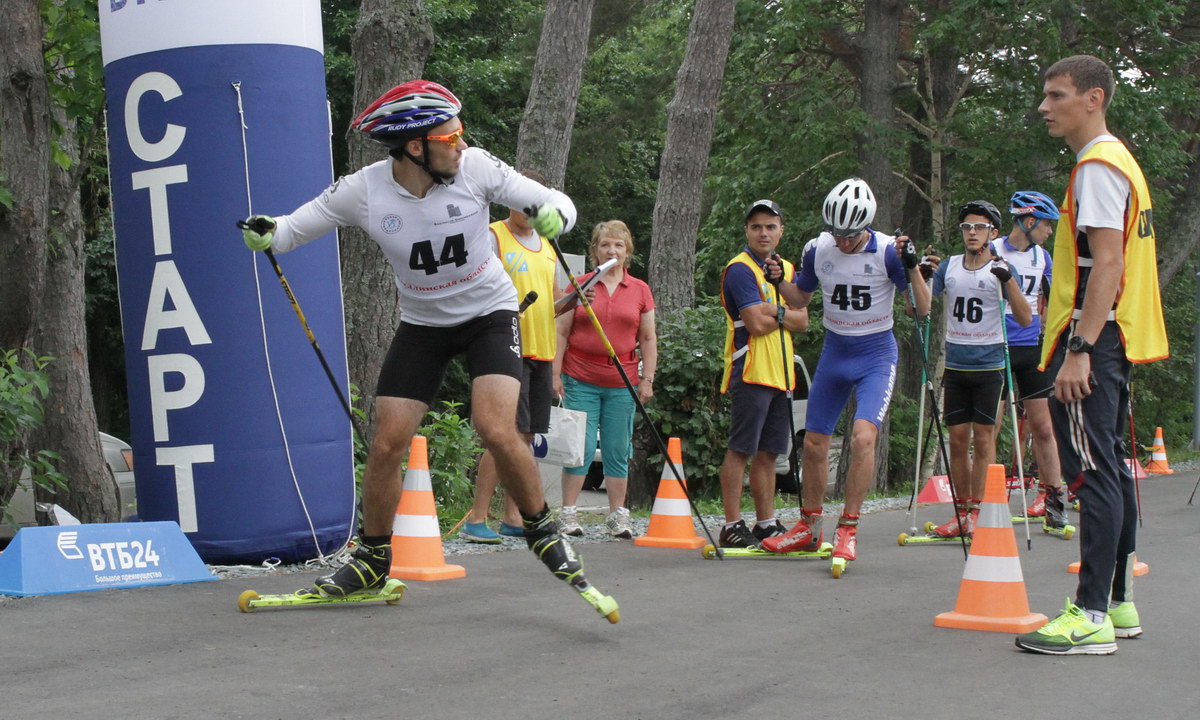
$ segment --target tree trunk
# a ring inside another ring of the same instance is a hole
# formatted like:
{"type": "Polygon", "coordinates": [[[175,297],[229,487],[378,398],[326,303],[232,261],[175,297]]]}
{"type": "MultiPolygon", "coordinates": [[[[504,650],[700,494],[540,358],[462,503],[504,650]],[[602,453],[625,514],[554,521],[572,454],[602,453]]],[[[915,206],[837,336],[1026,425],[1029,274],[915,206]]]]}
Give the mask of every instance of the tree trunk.
{"type": "Polygon", "coordinates": [[[899,0],[866,0],[865,5],[865,25],[862,34],[857,38],[858,56],[861,66],[861,107],[866,117],[866,124],[860,135],[859,156],[862,178],[872,187],[878,202],[878,209],[873,226],[890,233],[897,218],[892,214],[903,199],[887,153],[888,146],[894,142],[895,92],[897,85],[897,65],[900,43],[900,24],[902,9],[899,0]]]}
{"type": "MultiPolygon", "coordinates": [[[[375,418],[374,402],[376,382],[383,358],[399,323],[400,311],[394,274],[378,246],[358,227],[341,230],[341,254],[348,366],[351,382],[358,386],[360,395],[358,406],[367,413],[367,435],[372,434],[375,418]]],[[[352,52],[356,66],[354,109],[361,109],[398,83],[420,77],[427,56],[433,45],[433,33],[422,0],[363,0],[352,43],[352,52]]],[[[353,132],[348,139],[350,168],[355,170],[386,157],[385,151],[353,132]]]]}
{"type": "MultiPolygon", "coordinates": [[[[38,0],[19,0],[5,4],[4,20],[0,24],[0,273],[0,350],[25,348],[29,343],[43,287],[49,205],[50,128],[49,101],[42,51],[42,24],[38,0]]],[[[8,441],[0,442],[0,509],[8,503],[19,477],[21,467],[10,462],[25,455],[27,436],[19,434],[8,441]]]]}
{"type": "Polygon", "coordinates": [[[58,141],[71,163],[67,171],[55,167],[50,179],[50,204],[59,211],[51,218],[52,246],[47,258],[45,296],[37,317],[34,345],[40,353],[57,358],[47,368],[51,391],[44,405],[44,424],[32,433],[31,446],[53,450],[62,456],[55,466],[67,479],[67,487],[52,494],[39,487],[36,493],[37,501],[57,503],[84,522],[115,522],[121,517],[117,486],[101,450],[88,370],[85,319],[85,247],[79,181],[80,154],[75,122],[68,119],[60,107],[53,112],[63,131],[58,141]]]}
{"type": "Polygon", "coordinates": [[[584,65],[586,60],[591,19],[595,0],[548,0],[530,89],[520,127],[516,157],[517,169],[534,170],[544,175],[552,187],[562,189],[564,185],[572,132],[584,65]]]}
{"type": "Polygon", "coordinates": [[[0,350],[25,347],[31,334],[43,283],[48,216],[50,149],[49,100],[42,51],[42,24],[38,0],[18,0],[6,4],[4,21],[0,23],[0,201],[0,265],[5,279],[0,285],[0,350]]]}
{"type": "Polygon", "coordinates": [[[700,223],[702,192],[715,121],[716,110],[734,26],[736,0],[696,0],[689,32],[687,50],[677,75],[675,95],[668,107],[668,122],[654,212],[649,268],[649,281],[660,313],[672,313],[694,306],[695,245],[700,223]]]}

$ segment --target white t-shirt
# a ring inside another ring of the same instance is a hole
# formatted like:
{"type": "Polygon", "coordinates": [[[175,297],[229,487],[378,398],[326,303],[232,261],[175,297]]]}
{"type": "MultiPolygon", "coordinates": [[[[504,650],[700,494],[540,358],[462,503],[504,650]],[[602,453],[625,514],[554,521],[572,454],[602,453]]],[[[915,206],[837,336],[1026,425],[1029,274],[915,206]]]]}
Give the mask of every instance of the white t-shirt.
{"type": "Polygon", "coordinates": [[[455,326],[500,309],[517,310],[516,290],[495,253],[495,240],[489,229],[489,203],[494,202],[519,210],[534,206],[552,206],[565,216],[564,232],[574,225],[577,210],[567,195],[529,180],[483,149],[472,147],[463,152],[460,169],[452,184],[434,186],[422,199],[414,196],[393,180],[390,157],[337,180],[318,197],[288,215],[276,218],[277,228],[272,241],[273,251],[286,252],[342,226],[359,226],[380,246],[395,274],[405,323],[444,327],[455,326]]]}
{"type": "MultiPolygon", "coordinates": [[[[1073,188],[1076,205],[1076,228],[1086,233],[1089,228],[1109,228],[1125,230],[1125,215],[1131,190],[1128,180],[1115,168],[1105,162],[1090,162],[1081,165],[1075,175],[1073,188]]],[[[1090,141],[1077,155],[1077,161],[1098,142],[1118,140],[1114,136],[1103,134],[1090,141]]]]}

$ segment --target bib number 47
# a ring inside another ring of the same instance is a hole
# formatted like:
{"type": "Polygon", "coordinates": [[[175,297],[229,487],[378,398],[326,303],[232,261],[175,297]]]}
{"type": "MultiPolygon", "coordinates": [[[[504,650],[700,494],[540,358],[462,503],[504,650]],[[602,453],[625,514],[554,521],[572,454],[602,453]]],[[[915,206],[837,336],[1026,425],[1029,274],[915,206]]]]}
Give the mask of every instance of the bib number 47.
{"type": "Polygon", "coordinates": [[[412,270],[422,270],[427,275],[436,274],[441,266],[448,265],[461,266],[467,263],[468,253],[465,247],[465,236],[461,234],[446,237],[442,242],[440,252],[435,255],[434,242],[426,240],[414,243],[411,250],[409,265],[412,270]]]}

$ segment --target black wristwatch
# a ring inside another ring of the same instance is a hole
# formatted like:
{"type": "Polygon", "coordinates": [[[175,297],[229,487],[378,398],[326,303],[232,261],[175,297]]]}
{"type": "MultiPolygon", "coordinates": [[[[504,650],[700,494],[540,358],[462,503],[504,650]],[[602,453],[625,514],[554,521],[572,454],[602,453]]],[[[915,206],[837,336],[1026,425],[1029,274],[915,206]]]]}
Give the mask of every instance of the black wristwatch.
{"type": "Polygon", "coordinates": [[[1073,335],[1068,339],[1067,346],[1068,351],[1078,353],[1082,353],[1091,354],[1094,348],[1094,345],[1084,340],[1081,336],[1073,335]]]}

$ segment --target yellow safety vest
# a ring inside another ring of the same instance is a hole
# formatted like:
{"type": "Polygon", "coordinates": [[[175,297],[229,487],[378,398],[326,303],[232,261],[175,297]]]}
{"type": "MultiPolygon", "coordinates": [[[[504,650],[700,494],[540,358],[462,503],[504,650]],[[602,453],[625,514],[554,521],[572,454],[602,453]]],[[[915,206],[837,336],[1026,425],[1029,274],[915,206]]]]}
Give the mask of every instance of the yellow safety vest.
{"type": "Polygon", "coordinates": [[[525,310],[520,319],[523,357],[541,361],[553,361],[556,351],[557,338],[554,312],[556,257],[546,238],[540,238],[541,246],[537,252],[531,251],[519,242],[502,220],[488,226],[497,237],[501,261],[516,288],[518,302],[522,301],[531,290],[537,293],[537,300],[525,310]]]}
{"type": "Polygon", "coordinates": [[[1119,171],[1129,181],[1131,193],[1125,215],[1124,242],[1124,270],[1118,290],[1114,316],[1120,331],[1127,359],[1134,363],[1148,363],[1170,357],[1162,309],[1156,259],[1156,243],[1153,225],[1150,193],[1142,171],[1123,143],[1116,141],[1104,141],[1094,144],[1078,162],[1072,172],[1055,237],[1054,276],[1046,314],[1046,340],[1043,344],[1041,366],[1046,367],[1062,332],[1069,324],[1077,307],[1082,308],[1083,297],[1077,297],[1080,261],[1077,254],[1076,205],[1074,194],[1074,180],[1080,166],[1088,162],[1104,162],[1119,171]]]}
{"type": "MultiPolygon", "coordinates": [[[[762,335],[749,335],[747,344],[735,348],[735,330],[744,326],[743,320],[733,321],[725,296],[722,291],[721,300],[726,311],[727,329],[724,347],[724,369],[721,392],[727,392],[731,378],[733,362],[739,357],[745,356],[741,377],[744,382],[772,387],[782,390],[790,390],[796,387],[792,361],[784,364],[785,357],[790,360],[793,356],[793,343],[790,331],[772,332],[762,335]],[[786,344],[785,349],[781,350],[781,334],[786,344]]],[[[720,286],[724,287],[725,274],[733,264],[743,264],[755,274],[761,301],[774,304],[776,300],[776,289],[766,278],[760,266],[745,251],[728,262],[722,274],[720,286]]],[[[795,270],[792,263],[783,259],[784,282],[792,282],[795,270]]]]}

